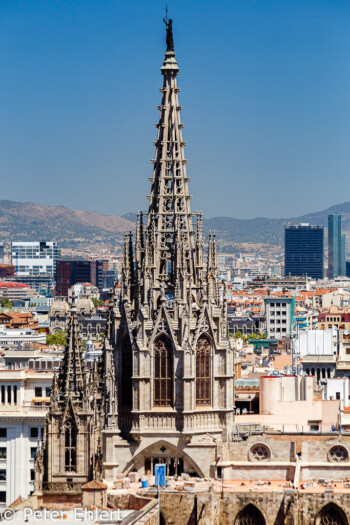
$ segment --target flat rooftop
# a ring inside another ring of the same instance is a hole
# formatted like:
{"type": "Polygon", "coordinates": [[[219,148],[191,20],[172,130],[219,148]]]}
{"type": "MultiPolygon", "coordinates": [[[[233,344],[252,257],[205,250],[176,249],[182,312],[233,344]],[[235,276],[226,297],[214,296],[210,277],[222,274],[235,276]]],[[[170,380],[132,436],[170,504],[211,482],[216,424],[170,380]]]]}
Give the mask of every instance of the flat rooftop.
{"type": "MultiPolygon", "coordinates": [[[[207,478],[195,478],[183,479],[167,478],[167,486],[161,489],[161,492],[183,492],[187,493],[214,492],[265,492],[283,492],[287,490],[294,490],[293,482],[285,480],[269,480],[257,479],[253,480],[241,479],[234,479],[226,480],[207,478]]],[[[295,492],[306,493],[345,493],[350,494],[350,480],[335,480],[319,478],[320,479],[301,480],[295,492]]],[[[149,493],[153,493],[157,490],[154,484],[154,477],[149,477],[147,488],[141,488],[141,482],[130,483],[129,487],[117,489],[109,485],[108,492],[116,495],[131,494],[137,494],[141,493],[146,496],[149,493]]]]}

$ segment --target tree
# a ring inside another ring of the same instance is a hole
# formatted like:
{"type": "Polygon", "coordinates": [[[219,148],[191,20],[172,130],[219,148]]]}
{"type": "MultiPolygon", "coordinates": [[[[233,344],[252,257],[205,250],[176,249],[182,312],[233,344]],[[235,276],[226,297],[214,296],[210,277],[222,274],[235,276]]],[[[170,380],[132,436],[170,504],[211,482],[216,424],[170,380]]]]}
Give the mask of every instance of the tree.
{"type": "Polygon", "coordinates": [[[13,308],[13,302],[11,301],[7,298],[1,298],[0,300],[0,304],[2,308],[13,308]]]}
{"type": "Polygon", "coordinates": [[[257,332],[259,333],[253,334],[251,334],[247,335],[247,339],[249,340],[250,339],[266,339],[266,335],[265,331],[264,333],[257,332]]]}
{"type": "Polygon", "coordinates": [[[47,334],[46,341],[48,345],[66,345],[67,339],[67,333],[64,331],[60,330],[52,334],[47,334]]]}
{"type": "Polygon", "coordinates": [[[253,334],[242,335],[240,331],[238,331],[234,334],[234,338],[237,339],[239,338],[245,341],[256,339],[266,339],[266,332],[253,334]]]}
{"type": "Polygon", "coordinates": [[[96,308],[100,306],[103,306],[104,305],[104,301],[103,300],[99,300],[95,298],[92,298],[92,301],[95,307],[96,308]]]}

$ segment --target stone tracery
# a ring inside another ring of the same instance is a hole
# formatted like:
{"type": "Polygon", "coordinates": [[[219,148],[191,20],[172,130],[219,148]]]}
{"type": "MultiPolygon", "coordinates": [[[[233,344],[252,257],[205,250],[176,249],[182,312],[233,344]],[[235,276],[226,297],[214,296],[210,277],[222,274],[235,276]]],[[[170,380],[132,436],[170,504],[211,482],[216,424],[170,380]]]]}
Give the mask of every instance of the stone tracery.
{"type": "Polygon", "coordinates": [[[172,377],[173,373],[172,358],[171,345],[169,339],[162,334],[154,343],[154,405],[157,406],[172,406],[172,377]]]}
{"type": "Polygon", "coordinates": [[[270,452],[267,446],[263,444],[256,444],[250,449],[249,454],[249,459],[252,461],[259,462],[268,461],[270,458],[270,452]]]}
{"type": "Polygon", "coordinates": [[[211,347],[209,339],[206,335],[201,335],[197,342],[196,355],[196,402],[197,406],[210,406],[211,402],[211,347]]]}
{"type": "Polygon", "coordinates": [[[344,446],[338,445],[336,445],[330,449],[328,456],[330,461],[338,463],[343,462],[345,462],[349,460],[349,455],[347,450],[344,446]]]}

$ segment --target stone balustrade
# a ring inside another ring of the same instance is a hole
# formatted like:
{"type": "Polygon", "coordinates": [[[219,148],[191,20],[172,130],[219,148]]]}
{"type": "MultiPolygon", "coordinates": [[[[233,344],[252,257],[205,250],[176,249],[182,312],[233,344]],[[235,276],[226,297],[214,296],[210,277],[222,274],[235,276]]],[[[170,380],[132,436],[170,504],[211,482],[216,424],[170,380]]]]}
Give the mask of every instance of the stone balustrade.
{"type": "Polygon", "coordinates": [[[126,414],[122,414],[119,419],[121,427],[126,428],[131,428],[133,432],[139,432],[147,430],[167,430],[171,431],[180,430],[184,432],[188,432],[203,429],[202,430],[220,428],[226,425],[226,414],[219,411],[208,410],[187,414],[163,411],[158,413],[154,412],[147,414],[144,413],[139,416],[135,414],[129,416],[126,414]]]}

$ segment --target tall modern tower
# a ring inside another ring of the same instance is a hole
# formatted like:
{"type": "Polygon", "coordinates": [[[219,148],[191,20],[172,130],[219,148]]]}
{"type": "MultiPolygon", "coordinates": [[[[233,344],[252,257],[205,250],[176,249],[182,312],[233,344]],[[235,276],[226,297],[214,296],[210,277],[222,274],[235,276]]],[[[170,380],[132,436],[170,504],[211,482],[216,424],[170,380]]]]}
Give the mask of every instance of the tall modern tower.
{"type": "Polygon", "coordinates": [[[335,278],[342,274],[342,270],[345,270],[342,267],[342,245],[341,222],[341,214],[329,214],[328,217],[328,270],[327,275],[329,279],[335,278]]]}
{"type": "Polygon", "coordinates": [[[346,234],[342,234],[341,237],[341,276],[346,276],[346,234]]]}
{"type": "Polygon", "coordinates": [[[307,275],[316,279],[322,279],[324,276],[324,231],[323,226],[313,226],[303,222],[301,225],[285,226],[285,276],[303,276],[307,275]]]}

